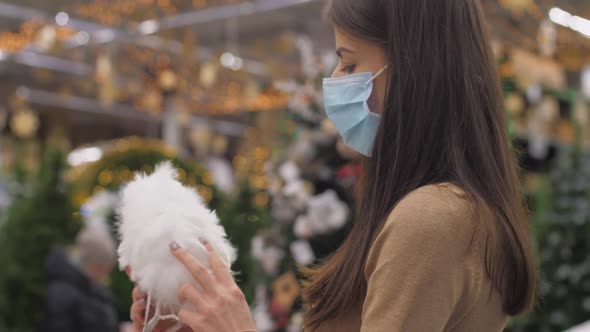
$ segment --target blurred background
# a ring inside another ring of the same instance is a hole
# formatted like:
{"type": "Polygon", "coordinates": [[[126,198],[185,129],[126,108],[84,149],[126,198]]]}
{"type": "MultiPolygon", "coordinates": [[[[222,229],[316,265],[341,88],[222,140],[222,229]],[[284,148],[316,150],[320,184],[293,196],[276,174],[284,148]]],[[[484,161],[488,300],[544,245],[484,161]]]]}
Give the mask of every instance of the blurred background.
{"type": "MultiPolygon", "coordinates": [[[[322,108],[321,79],[330,74],[336,63],[332,30],[322,19],[323,0],[0,0],[0,332],[65,331],[72,320],[81,320],[95,331],[124,331],[129,315],[131,283],[115,266],[113,226],[119,191],[136,171],[151,172],[159,162],[171,159],[180,170],[180,180],[196,189],[217,213],[240,254],[234,269],[240,271],[239,282],[252,307],[259,331],[301,331],[300,289],[296,265],[308,265],[330,254],[345,237],[354,209],[353,188],[360,171],[357,156],[338,143],[336,131],[326,119],[322,108]],[[72,311],[70,303],[80,304],[72,311]]],[[[531,315],[511,322],[507,331],[543,332],[548,331],[589,331],[581,325],[590,319],[590,1],[583,0],[483,0],[503,87],[511,137],[520,153],[522,189],[526,193],[542,279],[538,309],[531,315]]]]}

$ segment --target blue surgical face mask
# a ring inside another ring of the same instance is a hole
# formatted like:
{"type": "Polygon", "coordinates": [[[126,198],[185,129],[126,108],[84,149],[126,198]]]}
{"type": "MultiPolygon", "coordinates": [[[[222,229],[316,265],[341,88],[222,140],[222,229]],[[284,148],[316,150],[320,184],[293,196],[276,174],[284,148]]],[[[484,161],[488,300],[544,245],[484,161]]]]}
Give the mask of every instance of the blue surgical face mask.
{"type": "Polygon", "coordinates": [[[387,67],[387,65],[374,75],[369,72],[361,73],[335,78],[326,78],[323,82],[324,103],[326,112],[328,117],[333,123],[342,137],[345,144],[356,151],[368,157],[372,156],[371,155],[381,117],[379,114],[371,112],[368,106],[368,100],[372,93],[374,79],[380,75],[387,67]]]}

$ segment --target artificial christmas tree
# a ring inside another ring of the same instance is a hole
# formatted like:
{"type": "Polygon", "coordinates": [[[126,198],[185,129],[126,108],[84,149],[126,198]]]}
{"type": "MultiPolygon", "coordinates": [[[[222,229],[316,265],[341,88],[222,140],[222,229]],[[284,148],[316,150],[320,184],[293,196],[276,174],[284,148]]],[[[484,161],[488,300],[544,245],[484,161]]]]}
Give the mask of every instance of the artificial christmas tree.
{"type": "Polygon", "coordinates": [[[65,165],[63,153],[58,147],[47,146],[41,166],[30,194],[17,197],[0,226],[0,293],[0,327],[1,331],[28,332],[37,330],[42,318],[42,306],[45,287],[43,264],[45,257],[53,245],[71,245],[81,227],[81,223],[69,198],[62,176],[65,165]]]}

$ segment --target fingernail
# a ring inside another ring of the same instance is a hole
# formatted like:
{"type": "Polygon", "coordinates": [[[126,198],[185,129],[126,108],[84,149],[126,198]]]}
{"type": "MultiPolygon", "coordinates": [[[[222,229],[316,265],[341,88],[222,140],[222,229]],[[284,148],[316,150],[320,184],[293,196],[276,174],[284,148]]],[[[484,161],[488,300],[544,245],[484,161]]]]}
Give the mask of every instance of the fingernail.
{"type": "Polygon", "coordinates": [[[208,243],[208,241],[204,238],[199,238],[200,242],[204,245],[207,245],[208,243]]]}
{"type": "Polygon", "coordinates": [[[145,298],[143,298],[137,301],[136,302],[137,305],[144,305],[146,302],[145,298]]]}
{"type": "Polygon", "coordinates": [[[169,244],[169,247],[171,251],[175,251],[181,248],[181,246],[175,241],[174,241],[169,244]]]}

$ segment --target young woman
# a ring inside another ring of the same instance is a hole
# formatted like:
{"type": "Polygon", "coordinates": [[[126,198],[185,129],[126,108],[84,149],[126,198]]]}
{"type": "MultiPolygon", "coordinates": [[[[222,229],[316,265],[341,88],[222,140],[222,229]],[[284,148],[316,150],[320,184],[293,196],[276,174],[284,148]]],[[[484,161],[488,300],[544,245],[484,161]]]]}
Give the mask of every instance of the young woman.
{"type": "MultiPolygon", "coordinates": [[[[509,316],[526,313],[534,303],[536,276],[515,160],[510,150],[500,88],[479,0],[332,0],[328,15],[335,28],[337,54],[341,60],[332,77],[323,82],[327,114],[339,130],[345,144],[366,156],[359,198],[359,215],[345,243],[325,264],[303,272],[308,276],[304,293],[306,308],[305,331],[404,331],[474,331],[483,332],[502,331],[509,316]]],[[[210,278],[195,259],[173,244],[173,252],[190,269],[205,288],[201,293],[187,286],[180,291],[181,298],[193,303],[197,309],[193,312],[181,312],[180,318],[194,331],[246,331],[255,329],[246,303],[227,273],[219,270],[210,278]]],[[[134,306],[134,315],[141,316],[143,306],[134,306]]]]}

